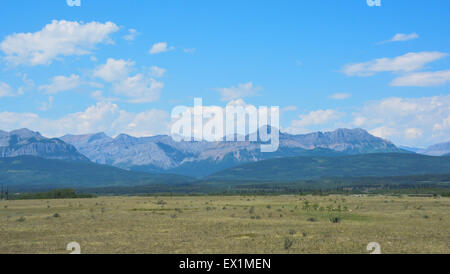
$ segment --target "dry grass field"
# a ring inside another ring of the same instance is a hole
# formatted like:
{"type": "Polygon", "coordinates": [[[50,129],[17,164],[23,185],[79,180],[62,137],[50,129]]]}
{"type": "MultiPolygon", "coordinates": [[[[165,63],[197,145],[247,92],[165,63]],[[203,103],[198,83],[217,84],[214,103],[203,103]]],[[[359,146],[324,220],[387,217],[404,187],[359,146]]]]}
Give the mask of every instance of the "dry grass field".
{"type": "Polygon", "coordinates": [[[0,253],[69,253],[66,249],[67,244],[74,241],[80,244],[82,253],[243,253],[369,253],[366,249],[368,242],[379,242],[382,253],[450,253],[450,198],[429,198],[381,196],[212,196],[195,197],[103,197],[92,199],[0,201],[0,253]]]}

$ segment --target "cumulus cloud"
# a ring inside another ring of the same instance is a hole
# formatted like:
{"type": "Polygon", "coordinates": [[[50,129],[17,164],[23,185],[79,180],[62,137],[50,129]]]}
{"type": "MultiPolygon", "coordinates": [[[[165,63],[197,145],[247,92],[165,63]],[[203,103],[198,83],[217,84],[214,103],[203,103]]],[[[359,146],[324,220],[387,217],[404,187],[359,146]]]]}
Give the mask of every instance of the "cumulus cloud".
{"type": "Polygon", "coordinates": [[[320,110],[312,111],[307,114],[305,114],[299,115],[300,120],[296,120],[292,121],[292,126],[297,127],[301,128],[309,126],[314,125],[326,124],[337,120],[341,117],[341,113],[331,109],[328,109],[324,110],[320,110]]]}
{"type": "Polygon", "coordinates": [[[130,97],[129,102],[134,103],[144,103],[157,101],[159,99],[161,91],[165,84],[152,78],[148,78],[143,74],[138,74],[134,76],[128,77],[122,81],[114,84],[113,90],[116,94],[125,96],[130,97]]]}
{"type": "MultiPolygon", "coordinates": [[[[101,78],[105,81],[112,83],[112,90],[115,94],[129,97],[128,103],[144,103],[157,101],[160,97],[160,94],[165,84],[154,79],[155,78],[163,76],[166,71],[165,69],[155,66],[151,67],[147,73],[140,73],[133,76],[129,75],[135,63],[131,61],[117,60],[109,58],[105,64],[98,67],[94,72],[94,76],[101,78]]],[[[108,98],[108,99],[98,95],[101,91],[97,91],[91,96],[98,100],[110,100],[115,98],[108,98]]]]}
{"type": "Polygon", "coordinates": [[[450,70],[442,70],[444,71],[426,72],[419,72],[406,75],[395,78],[391,83],[391,86],[402,86],[423,87],[436,86],[443,85],[450,81],[450,70]]]}
{"type": "Polygon", "coordinates": [[[120,100],[118,98],[108,97],[104,97],[103,92],[100,90],[96,90],[91,93],[91,97],[96,100],[99,101],[116,101],[120,100]]]}
{"type": "Polygon", "coordinates": [[[446,141],[450,138],[450,94],[444,96],[440,96],[416,98],[401,98],[397,97],[374,101],[365,104],[361,110],[353,113],[354,119],[352,125],[369,129],[374,135],[392,140],[394,143],[407,145],[424,146],[439,142],[446,141]]]}
{"type": "Polygon", "coordinates": [[[348,64],[343,67],[342,72],[349,76],[358,76],[363,77],[375,75],[376,73],[383,72],[412,72],[423,68],[427,64],[429,63],[445,57],[449,54],[445,53],[439,52],[418,52],[416,53],[412,52],[404,55],[393,58],[382,58],[362,63],[348,64]]]}
{"type": "Polygon", "coordinates": [[[235,86],[227,88],[216,88],[215,90],[219,92],[220,92],[222,101],[229,101],[234,100],[240,98],[249,97],[257,95],[259,90],[261,90],[261,87],[255,87],[252,82],[247,82],[249,83],[239,84],[235,88],[235,86]]]}
{"type": "Polygon", "coordinates": [[[94,76],[98,77],[102,79],[107,82],[112,82],[122,80],[126,78],[131,71],[132,67],[136,64],[132,61],[127,61],[122,59],[116,60],[112,58],[109,58],[106,63],[98,67],[94,72],[94,76]]]}
{"type": "Polygon", "coordinates": [[[135,29],[129,29],[128,32],[128,34],[123,37],[124,39],[128,41],[132,41],[136,39],[135,38],[139,35],[139,32],[135,29]]]}
{"type": "Polygon", "coordinates": [[[4,82],[0,81],[0,98],[5,97],[13,97],[22,95],[26,92],[25,91],[29,90],[34,87],[34,83],[35,82],[30,79],[28,79],[27,74],[23,74],[22,77],[23,84],[16,91],[8,84],[4,82]]]}
{"type": "Polygon", "coordinates": [[[144,136],[150,136],[158,134],[169,134],[169,128],[170,118],[168,113],[162,110],[152,109],[137,113],[133,113],[122,110],[115,104],[108,102],[100,102],[92,106],[81,112],[68,114],[58,119],[50,119],[41,117],[37,114],[31,113],[0,112],[0,121],[3,130],[11,130],[19,128],[28,128],[32,130],[40,131],[44,136],[53,137],[59,137],[68,133],[73,134],[82,134],[100,132],[105,132],[112,136],[124,133],[139,137],[144,136]]]}
{"type": "Polygon", "coordinates": [[[50,24],[46,25],[42,30],[32,33],[17,33],[7,36],[0,44],[0,50],[6,55],[5,58],[8,62],[18,65],[24,64],[33,66],[38,65],[48,64],[57,58],[62,56],[83,55],[90,54],[97,44],[104,43],[112,43],[110,35],[119,30],[118,26],[111,22],[102,23],[96,22],[85,23],[61,20],[62,21],[54,20],[50,24]]]}
{"type": "Polygon", "coordinates": [[[155,43],[152,47],[149,52],[151,54],[156,54],[170,51],[174,49],[174,47],[173,46],[169,47],[168,46],[167,42],[158,42],[160,43],[155,43]]]}
{"type": "Polygon", "coordinates": [[[150,68],[151,74],[154,77],[161,77],[166,73],[166,69],[155,66],[153,66],[150,68]]]}
{"type": "Polygon", "coordinates": [[[57,76],[53,78],[52,83],[51,83],[47,85],[43,85],[39,87],[39,90],[43,90],[48,94],[54,94],[58,93],[62,91],[66,91],[74,89],[78,87],[81,83],[79,75],[78,75],[73,74],[68,77],[62,76],[57,76]]]}

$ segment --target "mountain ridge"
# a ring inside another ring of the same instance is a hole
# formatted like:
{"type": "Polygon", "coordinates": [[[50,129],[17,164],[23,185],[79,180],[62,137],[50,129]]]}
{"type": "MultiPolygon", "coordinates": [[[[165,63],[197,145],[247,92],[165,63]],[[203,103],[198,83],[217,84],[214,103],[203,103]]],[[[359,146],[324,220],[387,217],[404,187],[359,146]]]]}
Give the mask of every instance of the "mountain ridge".
{"type": "MultiPolygon", "coordinates": [[[[305,151],[321,148],[348,154],[353,154],[387,152],[406,152],[387,140],[371,135],[363,129],[338,129],[331,132],[319,132],[296,135],[279,132],[280,143],[279,150],[272,153],[261,153],[260,148],[262,141],[250,142],[248,135],[244,138],[248,141],[236,142],[219,141],[215,142],[197,141],[185,142],[187,141],[175,142],[169,135],[161,135],[150,137],[135,137],[125,134],[121,134],[113,138],[103,133],[99,133],[84,135],[67,135],[59,138],[73,145],[83,154],[87,156],[91,161],[102,164],[108,164],[125,169],[154,172],[174,172],[178,174],[201,177],[222,169],[248,162],[255,162],[266,159],[299,155],[305,151]],[[209,169],[204,167],[209,165],[209,169]]],[[[266,127],[265,131],[279,130],[266,127]]]]}
{"type": "Polygon", "coordinates": [[[175,184],[185,184],[193,181],[194,179],[189,177],[171,174],[153,174],[138,172],[132,172],[107,165],[102,165],[90,162],[76,161],[69,161],[50,159],[46,159],[34,156],[21,156],[15,157],[0,158],[0,182],[8,185],[16,190],[25,189],[29,190],[36,189],[50,189],[70,187],[78,188],[85,187],[133,186],[155,184],[168,186],[175,184]]]}
{"type": "Polygon", "coordinates": [[[39,132],[35,132],[27,129],[12,130],[11,132],[1,131],[0,136],[0,158],[13,157],[25,155],[37,156],[46,159],[54,159],[74,161],[82,161],[89,162],[89,159],[77,151],[76,147],[57,138],[47,138],[42,136],[39,132]]]}
{"type": "Polygon", "coordinates": [[[291,181],[341,177],[345,178],[358,177],[374,177],[397,176],[422,175],[431,174],[450,174],[450,157],[444,157],[430,156],[418,154],[392,153],[375,153],[371,154],[348,155],[332,157],[300,156],[265,160],[254,163],[248,163],[224,170],[213,174],[205,178],[205,180],[218,181],[291,181]]]}
{"type": "Polygon", "coordinates": [[[442,156],[448,154],[450,154],[450,141],[447,142],[439,143],[432,145],[427,148],[423,150],[420,150],[419,153],[434,156],[442,156]]]}

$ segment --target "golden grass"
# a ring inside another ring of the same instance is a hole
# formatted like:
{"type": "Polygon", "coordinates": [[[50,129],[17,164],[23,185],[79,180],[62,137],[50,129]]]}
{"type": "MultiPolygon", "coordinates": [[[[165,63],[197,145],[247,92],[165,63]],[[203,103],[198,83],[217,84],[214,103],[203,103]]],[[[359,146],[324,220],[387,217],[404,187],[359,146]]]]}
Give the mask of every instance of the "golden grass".
{"type": "Polygon", "coordinates": [[[66,249],[67,244],[74,241],[80,244],[82,253],[276,253],[368,253],[365,248],[369,242],[379,242],[383,253],[450,253],[450,198],[432,198],[377,196],[358,197],[354,196],[291,196],[212,196],[190,197],[102,197],[93,199],[63,200],[0,201],[0,253],[69,253],[66,249]],[[329,217],[338,217],[340,222],[332,223],[329,217]],[[286,241],[293,241],[291,246],[286,250],[286,241]],[[305,209],[305,200],[310,205],[305,209]]]}

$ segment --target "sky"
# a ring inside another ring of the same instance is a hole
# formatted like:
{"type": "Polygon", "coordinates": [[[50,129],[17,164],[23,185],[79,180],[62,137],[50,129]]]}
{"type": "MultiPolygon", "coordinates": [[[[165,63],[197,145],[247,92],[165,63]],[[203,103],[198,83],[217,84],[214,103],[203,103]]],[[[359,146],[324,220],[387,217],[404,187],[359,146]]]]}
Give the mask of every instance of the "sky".
{"type": "Polygon", "coordinates": [[[377,136],[390,140],[399,145],[422,147],[450,140],[450,2],[445,0],[380,0],[380,6],[369,6],[366,0],[262,1],[250,0],[205,1],[81,0],[81,6],[69,6],[65,0],[36,1],[24,0],[3,0],[0,11],[0,129],[8,131],[25,127],[49,137],[100,132],[113,136],[124,133],[136,136],[149,136],[169,133],[171,110],[178,105],[192,106],[195,98],[203,98],[203,105],[224,107],[228,104],[263,106],[279,106],[281,111],[281,131],[297,134],[341,128],[362,128],[377,136]]]}

